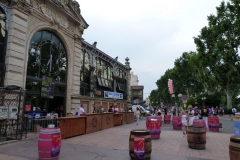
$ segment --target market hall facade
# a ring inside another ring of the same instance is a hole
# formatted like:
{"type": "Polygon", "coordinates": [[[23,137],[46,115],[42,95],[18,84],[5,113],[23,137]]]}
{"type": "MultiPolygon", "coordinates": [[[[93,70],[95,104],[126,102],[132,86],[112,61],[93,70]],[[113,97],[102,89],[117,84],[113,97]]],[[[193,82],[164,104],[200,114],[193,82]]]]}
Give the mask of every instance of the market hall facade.
{"type": "Polygon", "coordinates": [[[112,104],[121,111],[127,110],[130,105],[130,66],[129,59],[126,58],[125,64],[118,62],[118,58],[113,58],[97,48],[97,41],[92,44],[85,41],[82,37],[84,31],[89,26],[80,13],[80,7],[79,3],[73,0],[12,0],[4,0],[0,2],[0,21],[1,25],[0,42],[0,87],[15,85],[20,87],[26,90],[26,105],[31,107],[31,111],[37,109],[44,114],[51,112],[58,113],[59,116],[65,116],[69,113],[74,113],[78,110],[80,102],[83,105],[87,113],[91,113],[94,107],[102,107],[106,112],[112,104]]]}

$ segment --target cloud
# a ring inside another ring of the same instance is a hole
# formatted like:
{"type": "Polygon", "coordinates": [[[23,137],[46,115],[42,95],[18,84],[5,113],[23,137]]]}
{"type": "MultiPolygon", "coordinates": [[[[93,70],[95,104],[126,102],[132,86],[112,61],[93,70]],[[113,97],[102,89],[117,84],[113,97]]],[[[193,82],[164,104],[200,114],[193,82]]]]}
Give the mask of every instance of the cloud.
{"type": "Polygon", "coordinates": [[[166,70],[174,67],[174,61],[181,56],[183,52],[195,51],[196,47],[193,40],[193,37],[199,35],[201,29],[208,24],[207,17],[208,15],[216,13],[216,6],[219,6],[222,0],[153,0],[149,1],[145,0],[93,0],[77,0],[80,4],[81,13],[85,20],[90,25],[88,29],[84,31],[83,37],[88,43],[98,42],[97,48],[101,50],[112,57],[118,56],[119,62],[125,64],[125,58],[129,57],[132,70],[138,76],[140,85],[144,85],[144,97],[146,98],[152,90],[157,88],[155,82],[164,74],[166,70]]]}

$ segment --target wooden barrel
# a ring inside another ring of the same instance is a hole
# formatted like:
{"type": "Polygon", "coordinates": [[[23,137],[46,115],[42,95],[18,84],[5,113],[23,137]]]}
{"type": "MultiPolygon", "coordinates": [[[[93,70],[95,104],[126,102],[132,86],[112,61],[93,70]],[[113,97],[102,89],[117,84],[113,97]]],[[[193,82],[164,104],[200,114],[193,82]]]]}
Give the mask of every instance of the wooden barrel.
{"type": "Polygon", "coordinates": [[[129,143],[129,152],[131,159],[150,159],[152,150],[152,143],[150,133],[148,130],[143,130],[139,129],[141,130],[133,130],[130,132],[129,143]]]}
{"type": "Polygon", "coordinates": [[[203,126],[199,126],[191,125],[187,127],[187,139],[189,147],[189,148],[196,149],[205,149],[206,141],[206,132],[203,126]]]}
{"type": "Polygon", "coordinates": [[[201,119],[194,119],[193,121],[193,125],[199,126],[203,126],[206,133],[206,130],[207,132],[205,120],[201,119]]]}
{"type": "Polygon", "coordinates": [[[38,142],[38,146],[39,160],[57,160],[59,157],[61,145],[61,137],[60,128],[42,128],[40,132],[38,142]]]}
{"type": "Polygon", "coordinates": [[[164,115],[164,123],[166,124],[170,124],[171,120],[171,115],[164,115]]]}
{"type": "Polygon", "coordinates": [[[240,136],[232,136],[230,137],[229,152],[230,160],[240,160],[240,136]]]}
{"type": "Polygon", "coordinates": [[[154,139],[160,139],[160,135],[161,131],[160,126],[161,128],[161,116],[148,116],[146,119],[146,126],[147,130],[151,131],[150,132],[151,138],[154,139]]]}
{"type": "Polygon", "coordinates": [[[208,117],[208,122],[209,130],[212,131],[219,131],[219,125],[220,127],[219,118],[215,116],[213,117],[208,117]]]}
{"type": "Polygon", "coordinates": [[[182,127],[182,122],[181,117],[177,116],[173,116],[172,121],[173,129],[181,129],[182,127]]]}

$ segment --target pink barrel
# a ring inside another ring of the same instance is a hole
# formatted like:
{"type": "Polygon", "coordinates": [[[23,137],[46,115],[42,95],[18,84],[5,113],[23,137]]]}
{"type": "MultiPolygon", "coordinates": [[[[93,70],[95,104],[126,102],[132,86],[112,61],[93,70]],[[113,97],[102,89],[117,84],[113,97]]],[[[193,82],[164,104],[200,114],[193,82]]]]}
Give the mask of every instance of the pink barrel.
{"type": "Polygon", "coordinates": [[[181,117],[177,116],[173,116],[172,121],[173,129],[181,129],[182,127],[182,122],[181,117]]]}
{"type": "Polygon", "coordinates": [[[164,115],[164,123],[166,124],[170,124],[171,120],[171,115],[164,115]]]}
{"type": "Polygon", "coordinates": [[[149,130],[150,134],[152,139],[158,139],[160,138],[161,128],[161,120],[162,122],[161,116],[149,116],[148,118],[147,116],[146,123],[147,130],[149,130]]]}
{"type": "Polygon", "coordinates": [[[160,116],[148,116],[146,119],[146,127],[148,127],[148,121],[149,123],[151,119],[157,119],[159,121],[160,125],[161,128],[162,121],[162,117],[160,116]]]}
{"type": "Polygon", "coordinates": [[[220,126],[219,122],[219,118],[215,116],[211,117],[208,117],[208,122],[209,130],[212,131],[219,131],[219,124],[220,126]]]}
{"type": "Polygon", "coordinates": [[[200,119],[194,119],[193,121],[193,125],[199,126],[203,126],[205,130],[206,131],[207,131],[206,128],[206,124],[204,120],[200,119]]]}
{"type": "Polygon", "coordinates": [[[60,128],[42,128],[40,132],[38,142],[38,146],[39,160],[57,160],[59,157],[61,145],[61,137],[60,128]]]}

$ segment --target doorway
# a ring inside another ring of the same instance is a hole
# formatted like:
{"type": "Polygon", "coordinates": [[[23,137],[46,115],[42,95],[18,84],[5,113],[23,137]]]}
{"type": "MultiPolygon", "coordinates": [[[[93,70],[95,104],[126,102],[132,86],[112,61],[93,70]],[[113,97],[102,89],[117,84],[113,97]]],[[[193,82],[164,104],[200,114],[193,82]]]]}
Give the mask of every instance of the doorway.
{"type": "Polygon", "coordinates": [[[59,117],[61,117],[65,114],[63,112],[65,108],[64,106],[65,102],[64,102],[65,100],[64,99],[66,98],[62,97],[54,97],[54,99],[49,99],[49,112],[52,113],[57,113],[59,117]]]}

